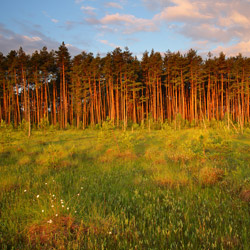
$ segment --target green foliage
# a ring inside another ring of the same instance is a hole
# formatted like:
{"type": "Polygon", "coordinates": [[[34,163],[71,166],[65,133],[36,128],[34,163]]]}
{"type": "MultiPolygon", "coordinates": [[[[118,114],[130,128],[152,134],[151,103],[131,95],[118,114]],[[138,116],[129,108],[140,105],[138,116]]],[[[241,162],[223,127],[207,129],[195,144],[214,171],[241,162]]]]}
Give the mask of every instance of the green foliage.
{"type": "Polygon", "coordinates": [[[28,123],[24,118],[20,124],[19,123],[18,130],[20,130],[26,132],[28,129],[29,124],[28,123]]]}
{"type": "Polygon", "coordinates": [[[102,130],[105,131],[111,130],[115,128],[113,120],[112,120],[108,117],[102,124],[102,130]]]}
{"type": "Polygon", "coordinates": [[[45,132],[47,129],[48,131],[49,126],[49,122],[47,117],[44,116],[40,121],[39,126],[40,129],[45,132]]]}

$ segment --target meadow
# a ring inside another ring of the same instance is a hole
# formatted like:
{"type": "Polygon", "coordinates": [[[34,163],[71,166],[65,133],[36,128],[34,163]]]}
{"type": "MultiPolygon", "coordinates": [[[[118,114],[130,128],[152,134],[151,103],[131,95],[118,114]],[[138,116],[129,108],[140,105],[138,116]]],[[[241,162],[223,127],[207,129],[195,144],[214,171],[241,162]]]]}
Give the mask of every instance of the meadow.
{"type": "Polygon", "coordinates": [[[131,131],[124,131],[116,129],[57,130],[33,131],[30,138],[25,132],[1,127],[0,172],[0,249],[155,249],[250,249],[250,129],[241,134],[233,130],[208,128],[206,129],[192,128],[177,130],[167,128],[160,130],[135,129],[131,131]]]}

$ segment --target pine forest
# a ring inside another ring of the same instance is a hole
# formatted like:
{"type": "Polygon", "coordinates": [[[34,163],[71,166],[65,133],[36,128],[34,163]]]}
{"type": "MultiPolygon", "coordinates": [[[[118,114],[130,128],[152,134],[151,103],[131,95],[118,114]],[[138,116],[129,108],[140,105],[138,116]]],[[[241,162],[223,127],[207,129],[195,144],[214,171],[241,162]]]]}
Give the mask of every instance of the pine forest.
{"type": "Polygon", "coordinates": [[[41,51],[36,51],[31,55],[26,54],[22,47],[17,51],[13,50],[5,56],[0,52],[0,119],[16,127],[24,121],[29,122],[32,127],[37,127],[45,121],[52,125],[56,125],[61,128],[65,128],[69,125],[84,129],[89,126],[101,125],[105,121],[110,121],[113,125],[124,128],[132,124],[143,124],[151,120],[158,123],[170,122],[177,119],[181,119],[194,126],[205,121],[218,120],[223,120],[230,126],[236,123],[241,127],[250,122],[249,97],[250,58],[244,57],[240,54],[235,57],[228,57],[222,52],[217,56],[213,56],[210,52],[205,60],[192,48],[185,54],[167,51],[164,55],[153,50],[149,52],[144,52],[141,61],[126,48],[122,50],[118,47],[103,57],[84,52],[71,58],[67,48],[63,42],[57,51],[49,51],[44,46],[41,51]]]}

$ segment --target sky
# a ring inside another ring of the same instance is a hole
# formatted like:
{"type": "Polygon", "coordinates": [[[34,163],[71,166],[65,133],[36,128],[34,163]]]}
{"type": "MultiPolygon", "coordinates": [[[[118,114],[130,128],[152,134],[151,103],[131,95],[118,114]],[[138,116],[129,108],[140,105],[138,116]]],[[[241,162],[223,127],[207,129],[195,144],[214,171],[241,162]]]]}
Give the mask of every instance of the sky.
{"type": "Polygon", "coordinates": [[[0,31],[0,52],[6,55],[12,50],[18,50],[21,45],[26,53],[31,54],[36,50],[40,50],[45,46],[49,49],[57,50],[63,41],[68,48],[72,57],[84,51],[104,55],[119,46],[122,50],[127,46],[132,53],[140,58],[144,52],[154,50],[163,53],[167,51],[186,53],[191,48],[197,50],[198,54],[205,57],[210,50],[215,57],[222,51],[228,56],[234,56],[240,53],[244,56],[250,56],[250,0],[140,0],[25,0],[1,0],[0,31]]]}

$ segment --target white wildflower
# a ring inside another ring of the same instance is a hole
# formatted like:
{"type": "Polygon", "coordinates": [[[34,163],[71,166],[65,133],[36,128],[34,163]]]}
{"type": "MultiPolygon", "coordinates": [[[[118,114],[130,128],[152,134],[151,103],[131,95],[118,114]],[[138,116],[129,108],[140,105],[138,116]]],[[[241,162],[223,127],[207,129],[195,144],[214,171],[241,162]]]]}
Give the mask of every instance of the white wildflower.
{"type": "Polygon", "coordinates": [[[58,215],[59,214],[55,214],[56,218],[58,215]]]}
{"type": "Polygon", "coordinates": [[[39,195],[35,196],[38,198],[39,198],[39,195]]]}
{"type": "Polygon", "coordinates": [[[64,207],[64,205],[61,206],[64,207]]]}
{"type": "Polygon", "coordinates": [[[112,234],[111,230],[110,232],[109,230],[109,234],[112,234]]]}
{"type": "Polygon", "coordinates": [[[83,187],[80,188],[83,189],[83,187]]]}
{"type": "Polygon", "coordinates": [[[69,210],[69,207],[67,207],[67,210],[69,210]]]}
{"type": "Polygon", "coordinates": [[[50,218],[49,222],[48,220],[47,223],[51,224],[53,222],[50,218]]]}
{"type": "Polygon", "coordinates": [[[27,192],[27,190],[24,190],[24,192],[27,192]]]}
{"type": "Polygon", "coordinates": [[[74,212],[77,213],[77,211],[74,212]]]}
{"type": "Polygon", "coordinates": [[[52,209],[54,206],[55,205],[51,205],[52,209]]]}
{"type": "Polygon", "coordinates": [[[77,196],[81,195],[79,194],[78,192],[77,196]]]}
{"type": "Polygon", "coordinates": [[[42,210],[42,214],[44,211],[45,210],[42,210]]]}
{"type": "Polygon", "coordinates": [[[47,183],[44,184],[47,185],[47,183]]]}

